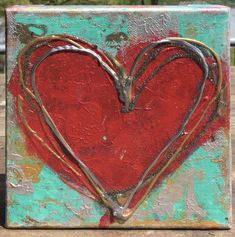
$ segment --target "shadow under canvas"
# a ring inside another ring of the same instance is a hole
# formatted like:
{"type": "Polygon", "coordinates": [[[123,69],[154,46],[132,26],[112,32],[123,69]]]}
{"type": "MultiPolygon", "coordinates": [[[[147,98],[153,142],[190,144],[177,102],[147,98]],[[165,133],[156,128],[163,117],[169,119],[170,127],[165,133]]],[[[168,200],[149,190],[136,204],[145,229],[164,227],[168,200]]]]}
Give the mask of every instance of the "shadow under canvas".
{"type": "Polygon", "coordinates": [[[5,222],[5,208],[6,192],[6,187],[5,183],[6,175],[4,174],[0,174],[0,226],[4,226],[5,222]]]}

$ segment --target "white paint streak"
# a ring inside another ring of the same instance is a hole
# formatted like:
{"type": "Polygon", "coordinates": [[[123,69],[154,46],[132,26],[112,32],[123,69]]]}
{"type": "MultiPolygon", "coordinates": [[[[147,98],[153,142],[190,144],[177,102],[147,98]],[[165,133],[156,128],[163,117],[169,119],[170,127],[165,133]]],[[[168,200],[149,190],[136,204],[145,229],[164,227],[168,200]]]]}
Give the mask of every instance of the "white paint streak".
{"type": "Polygon", "coordinates": [[[7,186],[8,188],[16,193],[21,194],[31,194],[33,191],[33,185],[31,180],[27,179],[23,171],[20,167],[21,166],[13,165],[8,165],[8,174],[7,178],[8,178],[7,182],[7,186]]]}

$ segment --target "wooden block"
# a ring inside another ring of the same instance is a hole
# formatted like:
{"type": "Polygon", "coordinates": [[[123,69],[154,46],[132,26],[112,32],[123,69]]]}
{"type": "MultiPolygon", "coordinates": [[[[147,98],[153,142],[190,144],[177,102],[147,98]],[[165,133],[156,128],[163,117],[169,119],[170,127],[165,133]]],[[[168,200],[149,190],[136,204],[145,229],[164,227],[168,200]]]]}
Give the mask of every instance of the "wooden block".
{"type": "Polygon", "coordinates": [[[229,55],[228,25],[229,21],[229,9],[221,6],[209,6],[193,5],[178,7],[120,7],[69,6],[65,7],[45,6],[14,6],[7,9],[7,100],[7,226],[15,228],[20,227],[29,228],[33,227],[90,228],[177,228],[222,229],[229,228],[231,223],[230,140],[229,110],[230,106],[229,55]]]}

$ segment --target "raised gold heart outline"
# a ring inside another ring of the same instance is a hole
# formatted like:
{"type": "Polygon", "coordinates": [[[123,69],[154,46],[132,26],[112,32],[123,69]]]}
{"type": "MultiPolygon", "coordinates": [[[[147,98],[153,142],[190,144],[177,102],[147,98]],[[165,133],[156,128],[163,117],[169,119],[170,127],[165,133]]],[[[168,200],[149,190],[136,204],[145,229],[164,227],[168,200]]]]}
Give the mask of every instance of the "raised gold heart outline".
{"type": "MultiPolygon", "coordinates": [[[[177,156],[183,146],[193,132],[202,120],[211,104],[218,98],[221,92],[222,76],[222,72],[220,60],[216,53],[211,49],[204,44],[200,42],[194,40],[183,38],[169,38],[164,42],[168,41],[181,42],[187,42],[198,45],[199,47],[203,47],[211,53],[215,59],[218,66],[219,77],[218,78],[217,91],[216,96],[212,98],[209,102],[200,119],[195,126],[187,135],[181,145],[172,157],[160,171],[152,180],[147,190],[143,196],[133,208],[129,209],[128,207],[131,200],[135,193],[137,192],[144,180],[144,178],[137,184],[131,196],[124,206],[119,205],[110,198],[102,187],[87,167],[80,166],[81,170],[84,172],[88,179],[99,195],[104,204],[110,209],[112,210],[114,216],[120,221],[124,221],[128,219],[142,202],[151,190],[155,183],[158,178],[161,174],[177,156]]],[[[35,40],[25,47],[20,53],[18,58],[19,78],[20,83],[24,91],[32,98],[37,102],[47,117],[50,121],[50,116],[47,112],[46,109],[37,97],[35,97],[35,90],[31,91],[25,84],[22,70],[21,65],[21,59],[22,57],[30,46],[38,42],[43,41],[49,42],[55,40],[62,40],[71,44],[81,51],[89,52],[81,46],[77,42],[65,37],[61,36],[56,36],[54,35],[52,36],[41,37],[35,40]]],[[[128,90],[126,90],[124,94],[119,93],[119,98],[123,101],[126,106],[126,112],[127,112],[134,108],[130,106],[131,104],[130,94],[128,90]]],[[[31,129],[26,120],[22,117],[22,119],[25,125],[42,144],[43,140],[31,129]]],[[[52,153],[66,165],[67,165],[62,158],[47,145],[45,145],[52,153]]],[[[22,108],[21,102],[23,98],[21,97],[19,100],[19,111],[22,116],[22,108]]],[[[129,84],[121,84],[119,86],[124,85],[124,89],[128,88],[129,84]]],[[[79,173],[72,167],[70,167],[73,172],[79,175],[79,173]]],[[[117,82],[120,83],[119,78],[115,76],[117,82]]],[[[130,77],[124,81],[127,83],[128,80],[131,81],[130,77]]],[[[110,64],[114,63],[110,59],[110,64]]],[[[133,67],[131,72],[135,71],[133,67]]],[[[208,74],[207,72],[205,78],[207,78],[208,74]]],[[[52,119],[49,123],[53,123],[52,119]]],[[[138,62],[138,55],[136,59],[138,62]]],[[[154,161],[157,159],[155,157],[154,161]]]]}

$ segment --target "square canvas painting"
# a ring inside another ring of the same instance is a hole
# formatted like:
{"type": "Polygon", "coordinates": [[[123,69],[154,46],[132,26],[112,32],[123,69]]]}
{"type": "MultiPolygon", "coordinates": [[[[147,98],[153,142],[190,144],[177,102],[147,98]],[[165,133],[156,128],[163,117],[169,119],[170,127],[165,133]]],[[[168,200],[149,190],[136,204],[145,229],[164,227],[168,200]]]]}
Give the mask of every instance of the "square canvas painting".
{"type": "Polygon", "coordinates": [[[41,228],[45,227],[80,228],[212,228],[222,229],[229,228],[231,222],[230,149],[229,92],[230,88],[229,73],[229,9],[221,6],[192,5],[190,6],[148,6],[14,6],[6,9],[7,25],[7,200],[6,226],[14,228],[41,228]]]}

